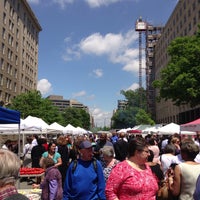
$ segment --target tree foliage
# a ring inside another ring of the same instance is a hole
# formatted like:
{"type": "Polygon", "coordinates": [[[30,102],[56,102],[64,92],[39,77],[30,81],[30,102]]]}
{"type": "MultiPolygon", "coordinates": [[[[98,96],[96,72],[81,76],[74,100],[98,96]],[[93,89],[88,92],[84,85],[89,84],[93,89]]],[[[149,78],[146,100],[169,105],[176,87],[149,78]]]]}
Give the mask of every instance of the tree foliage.
{"type": "Polygon", "coordinates": [[[137,112],[137,109],[136,108],[132,108],[130,107],[129,109],[123,110],[119,110],[115,112],[112,118],[113,123],[112,126],[113,128],[118,129],[124,128],[131,127],[135,126],[136,122],[135,120],[135,116],[137,112]]]}
{"type": "Polygon", "coordinates": [[[146,110],[146,90],[145,92],[144,88],[139,88],[134,91],[132,90],[126,90],[128,91],[121,90],[121,94],[125,96],[126,100],[128,101],[128,107],[132,107],[141,108],[145,110],[146,110]]]}
{"type": "Polygon", "coordinates": [[[65,121],[65,124],[70,124],[76,127],[78,127],[78,126],[83,128],[89,130],[90,126],[90,117],[89,113],[88,113],[84,110],[79,108],[71,107],[64,109],[64,112],[62,112],[62,116],[65,121]]]}
{"type": "Polygon", "coordinates": [[[33,90],[35,91],[30,91],[26,93],[23,93],[17,96],[13,99],[12,100],[11,105],[9,106],[12,110],[13,109],[20,111],[21,115],[21,118],[25,119],[26,117],[30,115],[35,117],[42,118],[45,122],[50,123],[52,123],[56,121],[59,122],[62,120],[58,110],[52,103],[50,100],[42,98],[41,93],[38,91],[37,91],[33,90]]]}
{"type": "Polygon", "coordinates": [[[162,99],[166,100],[172,100],[174,104],[178,106],[181,105],[188,104],[192,107],[199,105],[200,99],[200,86],[199,88],[200,82],[200,31],[194,36],[179,37],[172,41],[168,48],[168,52],[170,56],[170,60],[167,66],[161,70],[161,76],[160,80],[156,80],[153,82],[153,86],[159,89],[159,92],[158,99],[164,98],[162,99]]]}
{"type": "Polygon", "coordinates": [[[54,106],[50,100],[45,98],[42,98],[41,93],[38,91],[29,91],[31,92],[23,93],[19,95],[13,99],[9,108],[20,111],[21,115],[21,118],[25,119],[26,117],[30,115],[36,117],[42,118],[46,123],[50,124],[54,122],[56,122],[64,126],[68,125],[69,123],[74,126],[79,126],[82,128],[90,129],[90,116],[85,110],[77,108],[67,108],[64,112],[60,112],[56,106],[54,106]]]}
{"type": "Polygon", "coordinates": [[[145,110],[141,109],[140,108],[135,116],[135,118],[136,124],[140,125],[138,124],[145,124],[154,125],[155,123],[151,118],[151,117],[147,112],[146,114],[145,110]]]}
{"type": "Polygon", "coordinates": [[[124,95],[126,100],[128,101],[128,105],[125,110],[117,110],[114,114],[112,118],[112,128],[121,129],[121,128],[134,127],[135,125],[144,124],[154,124],[154,122],[151,118],[149,114],[146,113],[146,91],[142,88],[134,91],[132,90],[124,91],[123,89],[120,93],[124,95]]]}

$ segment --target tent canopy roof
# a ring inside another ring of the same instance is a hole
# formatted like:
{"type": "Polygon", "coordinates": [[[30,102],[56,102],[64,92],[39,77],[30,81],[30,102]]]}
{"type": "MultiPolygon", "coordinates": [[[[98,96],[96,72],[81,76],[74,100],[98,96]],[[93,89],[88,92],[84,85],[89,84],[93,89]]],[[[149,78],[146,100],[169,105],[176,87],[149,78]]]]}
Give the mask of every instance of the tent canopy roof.
{"type": "Polygon", "coordinates": [[[0,124],[20,124],[20,112],[13,110],[1,107],[0,108],[0,124]]]}

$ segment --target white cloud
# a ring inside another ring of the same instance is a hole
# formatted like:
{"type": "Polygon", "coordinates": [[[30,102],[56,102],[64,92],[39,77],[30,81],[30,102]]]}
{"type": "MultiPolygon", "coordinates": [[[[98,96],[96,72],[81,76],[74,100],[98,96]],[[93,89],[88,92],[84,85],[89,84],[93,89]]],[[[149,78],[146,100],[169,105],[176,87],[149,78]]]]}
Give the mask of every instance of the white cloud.
{"type": "Polygon", "coordinates": [[[84,90],[76,93],[74,93],[72,94],[73,98],[77,97],[81,97],[86,95],[86,92],[84,90]]]}
{"type": "Polygon", "coordinates": [[[103,72],[102,69],[97,69],[93,70],[93,73],[95,77],[99,78],[103,76],[103,72]]]}
{"type": "Polygon", "coordinates": [[[58,4],[61,8],[61,9],[65,9],[65,8],[67,4],[71,4],[74,3],[74,0],[53,0],[53,4],[54,3],[58,4]]]}
{"type": "Polygon", "coordinates": [[[38,5],[40,2],[40,0],[28,0],[28,3],[33,4],[34,4],[38,5]]]}
{"type": "Polygon", "coordinates": [[[73,58],[78,59],[79,59],[81,55],[79,54],[81,53],[76,50],[72,50],[75,48],[71,47],[73,48],[67,48],[65,53],[62,55],[62,59],[67,62],[68,61],[72,60],[73,58]]]}
{"type": "Polygon", "coordinates": [[[133,83],[130,87],[126,89],[126,91],[129,90],[133,90],[134,91],[139,88],[139,84],[137,83],[133,83]]]}
{"type": "Polygon", "coordinates": [[[104,6],[108,6],[110,4],[115,3],[121,1],[119,0],[85,0],[86,3],[92,8],[94,8],[104,6]]]}
{"type": "Polygon", "coordinates": [[[95,125],[95,126],[99,127],[103,127],[105,126],[110,127],[111,120],[112,114],[112,112],[109,112],[101,110],[100,108],[94,107],[95,108],[90,108],[90,112],[94,119],[95,125]]]}
{"type": "Polygon", "coordinates": [[[50,82],[46,79],[41,79],[40,81],[39,79],[37,86],[37,90],[39,90],[43,96],[44,95],[45,95],[49,93],[50,91],[51,93],[52,87],[52,86],[50,82]]]}
{"type": "MultiPolygon", "coordinates": [[[[104,6],[110,6],[108,5],[113,4],[121,1],[123,0],[85,0],[86,4],[91,8],[98,8],[104,6]]],[[[54,3],[52,4],[57,4],[61,9],[65,9],[67,6],[67,4],[72,4],[76,1],[74,0],[48,0],[49,5],[50,4],[54,3]]],[[[43,3],[47,3],[47,0],[26,0],[31,4],[36,4],[43,3]]],[[[134,0],[136,2],[140,0],[134,0]]]]}
{"type": "Polygon", "coordinates": [[[100,55],[114,53],[120,49],[120,45],[122,44],[123,40],[123,38],[121,34],[115,34],[109,33],[104,36],[103,36],[99,33],[95,33],[84,39],[80,42],[80,50],[85,53],[88,54],[93,54],[100,55]]]}
{"type": "Polygon", "coordinates": [[[65,61],[69,61],[71,59],[76,58],[80,58],[81,54],[93,55],[100,56],[107,56],[109,61],[113,63],[117,63],[122,65],[122,69],[129,72],[133,72],[134,73],[138,71],[138,65],[139,67],[138,58],[138,33],[133,30],[131,30],[124,34],[118,33],[120,34],[117,34],[109,33],[105,35],[101,35],[100,33],[95,33],[87,37],[82,39],[79,44],[76,44],[70,47],[68,43],[65,54],[63,55],[63,59],[65,59],[65,61]]]}

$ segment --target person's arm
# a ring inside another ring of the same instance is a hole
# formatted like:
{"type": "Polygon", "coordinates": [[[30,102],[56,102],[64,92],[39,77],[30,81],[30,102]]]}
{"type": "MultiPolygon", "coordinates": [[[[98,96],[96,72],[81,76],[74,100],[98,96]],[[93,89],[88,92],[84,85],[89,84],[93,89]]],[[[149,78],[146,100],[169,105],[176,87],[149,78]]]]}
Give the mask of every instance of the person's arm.
{"type": "Polygon", "coordinates": [[[105,181],[102,167],[101,163],[97,160],[96,159],[97,165],[97,169],[98,183],[97,181],[98,187],[97,185],[98,191],[98,196],[100,200],[106,200],[105,191],[105,181]]]}
{"type": "Polygon", "coordinates": [[[197,180],[196,185],[195,191],[193,195],[194,200],[199,200],[200,198],[200,175],[197,180]]]}
{"type": "Polygon", "coordinates": [[[180,194],[181,178],[181,173],[180,166],[176,165],[174,171],[174,176],[169,176],[168,178],[169,188],[172,193],[174,196],[178,196],[180,194]]]}
{"type": "Polygon", "coordinates": [[[73,161],[69,166],[68,170],[67,171],[64,185],[63,192],[63,200],[67,200],[70,199],[70,192],[71,190],[72,192],[71,187],[73,176],[72,168],[73,164],[73,161]]]}
{"type": "Polygon", "coordinates": [[[121,169],[122,168],[118,168],[117,166],[117,164],[112,170],[110,174],[106,183],[106,190],[105,188],[106,198],[108,200],[119,200],[118,195],[117,197],[117,192],[119,189],[121,184],[122,179],[119,174],[125,173],[119,169],[121,169]]]}
{"type": "Polygon", "coordinates": [[[56,180],[50,180],[49,185],[49,200],[54,200],[56,198],[56,194],[58,189],[58,184],[56,180]]]}
{"type": "Polygon", "coordinates": [[[62,165],[62,160],[60,156],[57,160],[57,163],[53,166],[57,167],[61,165],[62,165]]]}
{"type": "Polygon", "coordinates": [[[42,157],[40,159],[39,164],[42,169],[43,167],[43,162],[44,158],[42,154],[42,157]]]}

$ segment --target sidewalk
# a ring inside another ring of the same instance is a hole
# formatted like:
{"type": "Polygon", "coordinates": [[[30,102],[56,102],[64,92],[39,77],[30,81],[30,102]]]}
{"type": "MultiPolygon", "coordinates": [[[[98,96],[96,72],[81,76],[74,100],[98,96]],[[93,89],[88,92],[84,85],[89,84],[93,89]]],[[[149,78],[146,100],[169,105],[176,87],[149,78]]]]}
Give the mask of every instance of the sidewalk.
{"type": "MultiPolygon", "coordinates": [[[[20,182],[20,179],[18,179],[16,183],[17,190],[18,189],[32,189],[32,183],[31,185],[27,184],[30,182],[24,181],[20,182]]],[[[35,180],[34,178],[33,181],[35,180]]]]}

